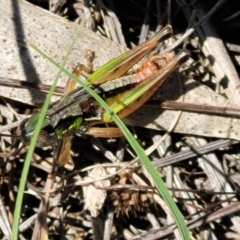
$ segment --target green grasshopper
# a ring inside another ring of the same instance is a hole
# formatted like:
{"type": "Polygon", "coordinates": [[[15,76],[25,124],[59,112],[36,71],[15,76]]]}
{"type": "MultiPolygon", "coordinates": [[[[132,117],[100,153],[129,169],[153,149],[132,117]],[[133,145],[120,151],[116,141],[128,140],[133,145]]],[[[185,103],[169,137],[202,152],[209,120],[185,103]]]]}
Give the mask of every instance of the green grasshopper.
{"type": "MultiPolygon", "coordinates": [[[[180,51],[175,57],[173,53],[165,53],[148,58],[136,72],[127,75],[128,70],[140,60],[148,53],[157,46],[160,41],[172,35],[172,28],[167,26],[152,37],[152,38],[103,65],[87,78],[86,83],[105,100],[112,110],[121,118],[126,116],[133,112],[148,100],[163,82],[182,62],[188,58],[188,51],[184,50],[180,51]]],[[[85,133],[100,137],[111,137],[120,135],[118,130],[99,128],[94,128],[94,125],[111,122],[113,121],[110,115],[106,113],[96,100],[83,88],[80,87],[73,90],[54,103],[50,105],[43,122],[37,143],[38,147],[54,144],[59,139],[66,139],[75,133],[85,133]]],[[[29,119],[24,120],[20,126],[20,134],[22,142],[28,144],[32,137],[40,114],[36,114],[29,119]]],[[[77,68],[74,72],[79,74],[82,70],[77,68]]]]}

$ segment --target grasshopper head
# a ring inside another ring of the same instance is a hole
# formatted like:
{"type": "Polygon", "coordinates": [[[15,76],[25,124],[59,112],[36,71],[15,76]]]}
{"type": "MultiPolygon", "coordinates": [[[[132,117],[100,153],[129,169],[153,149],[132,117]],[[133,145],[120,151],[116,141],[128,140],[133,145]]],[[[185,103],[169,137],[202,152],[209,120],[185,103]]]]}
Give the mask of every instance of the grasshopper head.
{"type": "MultiPolygon", "coordinates": [[[[20,127],[20,135],[21,141],[25,144],[30,144],[30,142],[34,133],[39,117],[39,114],[37,114],[28,119],[25,119],[21,122],[20,127]]],[[[36,146],[39,147],[47,146],[53,144],[57,139],[57,137],[54,131],[49,125],[49,123],[47,119],[44,119],[39,135],[37,141],[36,146]]]]}

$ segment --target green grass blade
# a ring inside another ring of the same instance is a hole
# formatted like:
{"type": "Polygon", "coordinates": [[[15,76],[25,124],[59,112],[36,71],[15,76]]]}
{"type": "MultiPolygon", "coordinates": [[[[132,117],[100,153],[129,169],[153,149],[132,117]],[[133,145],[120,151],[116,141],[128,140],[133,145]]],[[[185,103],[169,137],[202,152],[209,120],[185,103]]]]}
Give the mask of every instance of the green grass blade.
{"type": "Polygon", "coordinates": [[[69,47],[65,57],[64,58],[61,65],[60,63],[58,66],[59,71],[58,71],[53,84],[46,98],[45,102],[41,111],[39,119],[36,126],[36,130],[34,132],[24,164],[19,186],[16,202],[14,213],[14,217],[12,229],[12,234],[11,239],[14,240],[18,240],[19,223],[23,198],[24,191],[26,183],[32,157],[37,140],[43,121],[50,102],[52,94],[53,94],[59,78],[62,72],[64,66],[70,53],[81,30],[81,28],[80,27],[76,34],[69,47]]]}
{"type": "MultiPolygon", "coordinates": [[[[166,203],[169,208],[173,218],[177,225],[181,235],[182,239],[186,240],[190,240],[190,236],[182,215],[171,196],[168,191],[158,172],[153,165],[150,160],[146,155],[144,151],[118,116],[112,111],[104,100],[98,95],[87,85],[78,79],[64,68],[61,68],[62,72],[72,79],[73,79],[80,85],[88,91],[102,106],[114,120],[125,136],[129,143],[132,147],[136,153],[144,167],[148,171],[151,176],[158,191],[166,203]]],[[[43,52],[33,45],[29,45],[33,48],[50,62],[58,68],[62,67],[58,64],[51,58],[43,52]]]]}

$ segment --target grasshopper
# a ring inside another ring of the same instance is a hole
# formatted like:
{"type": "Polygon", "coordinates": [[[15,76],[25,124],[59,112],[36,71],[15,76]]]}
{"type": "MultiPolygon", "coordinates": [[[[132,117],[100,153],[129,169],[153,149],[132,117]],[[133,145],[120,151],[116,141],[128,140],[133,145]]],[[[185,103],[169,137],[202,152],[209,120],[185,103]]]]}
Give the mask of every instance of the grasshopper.
{"type": "MultiPolygon", "coordinates": [[[[188,58],[188,50],[181,50],[175,57],[173,53],[165,53],[147,58],[141,67],[134,73],[127,74],[128,70],[132,67],[148,53],[158,45],[160,41],[172,35],[172,29],[169,25],[155,34],[152,38],[103,65],[87,78],[86,83],[105,100],[112,110],[121,118],[127,116],[133,112],[146,102],[170,74],[184,61],[188,58]]],[[[72,90],[56,102],[50,105],[43,122],[37,143],[38,147],[54,144],[59,139],[67,139],[75,133],[82,133],[89,134],[100,137],[111,137],[121,135],[118,131],[112,129],[94,128],[95,124],[108,123],[113,121],[110,115],[106,113],[96,100],[84,89],[80,87],[73,90],[70,86],[67,91],[72,90]]],[[[34,132],[35,127],[39,117],[39,113],[23,121],[20,126],[20,135],[23,143],[28,144],[34,132]]],[[[73,71],[78,75],[85,69],[81,64],[73,71]]],[[[90,66],[93,57],[91,56],[89,62],[90,66]]]]}

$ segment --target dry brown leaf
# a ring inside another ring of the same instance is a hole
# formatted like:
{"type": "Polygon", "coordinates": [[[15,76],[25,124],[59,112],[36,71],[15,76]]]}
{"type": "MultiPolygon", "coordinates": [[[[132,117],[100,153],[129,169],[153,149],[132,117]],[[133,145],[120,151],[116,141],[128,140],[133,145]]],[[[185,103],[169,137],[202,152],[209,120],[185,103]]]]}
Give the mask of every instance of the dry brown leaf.
{"type": "Polygon", "coordinates": [[[103,205],[107,194],[106,190],[103,190],[102,188],[111,186],[110,185],[110,180],[104,180],[98,181],[97,179],[107,176],[107,173],[104,168],[100,167],[95,167],[93,170],[89,171],[88,177],[85,178],[85,180],[95,180],[97,181],[92,184],[88,184],[90,185],[83,186],[84,199],[85,203],[85,209],[89,210],[92,217],[97,217],[102,208],[103,205]]]}

